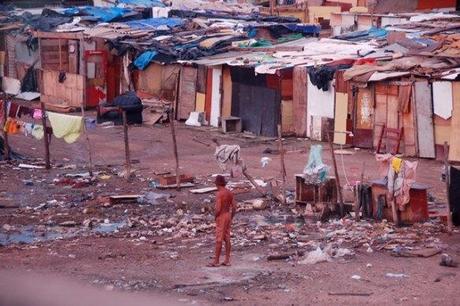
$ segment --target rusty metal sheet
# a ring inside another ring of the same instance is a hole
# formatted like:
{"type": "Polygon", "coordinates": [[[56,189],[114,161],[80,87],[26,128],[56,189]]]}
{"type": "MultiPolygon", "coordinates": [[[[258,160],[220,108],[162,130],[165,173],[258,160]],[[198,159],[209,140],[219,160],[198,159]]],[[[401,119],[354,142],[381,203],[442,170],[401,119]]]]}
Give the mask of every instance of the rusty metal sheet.
{"type": "Polygon", "coordinates": [[[435,158],[435,150],[434,135],[432,103],[431,86],[427,81],[420,81],[415,83],[415,100],[417,124],[417,131],[419,147],[419,157],[428,158],[435,158]]]}

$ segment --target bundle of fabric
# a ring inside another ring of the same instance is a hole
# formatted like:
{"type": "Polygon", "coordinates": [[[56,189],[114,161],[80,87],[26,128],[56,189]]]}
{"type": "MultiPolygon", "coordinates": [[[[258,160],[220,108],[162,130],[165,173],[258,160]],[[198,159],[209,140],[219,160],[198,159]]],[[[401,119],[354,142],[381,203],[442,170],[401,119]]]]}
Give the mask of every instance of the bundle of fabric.
{"type": "Polygon", "coordinates": [[[417,161],[411,162],[389,154],[376,154],[376,160],[382,163],[387,169],[387,186],[389,194],[394,197],[395,201],[398,206],[400,211],[404,211],[410,200],[410,191],[411,187],[415,182],[418,163],[417,161]]]}
{"type": "Polygon", "coordinates": [[[221,145],[216,147],[215,154],[214,154],[217,162],[222,171],[226,171],[230,170],[231,177],[235,177],[240,175],[244,169],[244,163],[242,159],[240,159],[240,145],[221,145]]]}
{"type": "Polygon", "coordinates": [[[324,183],[327,179],[329,170],[329,166],[325,165],[322,160],[322,145],[312,145],[310,149],[309,157],[308,162],[303,171],[303,176],[306,183],[315,184],[319,184],[324,183]]]}

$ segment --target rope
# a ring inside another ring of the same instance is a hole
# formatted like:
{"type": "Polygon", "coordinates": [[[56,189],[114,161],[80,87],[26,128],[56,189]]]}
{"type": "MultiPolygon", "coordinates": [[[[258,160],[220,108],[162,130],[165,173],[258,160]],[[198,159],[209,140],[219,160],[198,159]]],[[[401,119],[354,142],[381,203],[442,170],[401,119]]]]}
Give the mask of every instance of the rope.
{"type": "MultiPolygon", "coordinates": [[[[341,156],[341,160],[344,176],[345,177],[346,185],[350,190],[352,190],[352,186],[349,181],[348,178],[344,163],[344,159],[343,155],[345,154],[340,154],[341,156]]],[[[344,145],[340,144],[340,149],[343,150],[343,146],[344,145]]]]}

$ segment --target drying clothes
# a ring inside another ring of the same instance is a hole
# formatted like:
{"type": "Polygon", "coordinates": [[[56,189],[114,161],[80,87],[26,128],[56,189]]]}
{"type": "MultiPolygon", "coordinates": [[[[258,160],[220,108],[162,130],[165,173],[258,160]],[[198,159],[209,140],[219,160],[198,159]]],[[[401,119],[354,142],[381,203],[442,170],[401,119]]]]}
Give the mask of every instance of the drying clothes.
{"type": "Polygon", "coordinates": [[[81,134],[83,123],[82,116],[74,116],[49,112],[47,112],[48,117],[52,127],[54,136],[57,138],[63,138],[68,144],[75,142],[81,134]]]}
{"type": "Polygon", "coordinates": [[[85,127],[87,130],[91,129],[95,129],[96,127],[96,119],[89,118],[85,118],[85,127]]]}
{"type": "Polygon", "coordinates": [[[32,117],[37,120],[42,119],[42,113],[41,109],[35,109],[33,112],[33,113],[32,117]]]}
{"type": "Polygon", "coordinates": [[[14,103],[10,103],[10,106],[8,112],[7,112],[9,117],[14,118],[16,118],[18,114],[19,110],[19,105],[18,105],[14,103]]]}
{"type": "Polygon", "coordinates": [[[305,182],[313,184],[319,184],[325,182],[328,176],[329,167],[323,163],[322,158],[322,145],[312,145],[310,149],[309,157],[308,162],[306,166],[303,171],[305,182]]]}
{"type": "Polygon", "coordinates": [[[8,134],[15,134],[19,133],[21,126],[15,119],[9,118],[8,118],[4,126],[4,131],[8,134]]]}
{"type": "Polygon", "coordinates": [[[27,136],[32,135],[33,127],[34,129],[34,124],[29,123],[26,123],[23,125],[23,129],[22,129],[25,136],[27,136]]]}
{"type": "Polygon", "coordinates": [[[395,201],[399,208],[399,210],[404,211],[406,204],[408,204],[410,200],[410,192],[411,186],[415,183],[416,175],[416,170],[419,162],[401,161],[393,161],[398,157],[392,157],[390,161],[390,166],[388,167],[387,180],[388,178],[387,186],[390,196],[394,196],[395,201]],[[399,174],[395,169],[394,164],[399,165],[399,174]]]}
{"type": "Polygon", "coordinates": [[[224,171],[227,170],[228,165],[232,166],[237,165],[241,162],[240,157],[240,146],[236,145],[221,145],[217,147],[214,155],[218,163],[220,168],[224,171]]]}
{"type": "Polygon", "coordinates": [[[308,68],[308,72],[310,81],[311,83],[324,91],[328,91],[330,86],[330,82],[334,77],[334,76],[336,69],[332,67],[325,66],[321,66],[319,67],[312,67],[308,68]]]}
{"type": "Polygon", "coordinates": [[[44,135],[44,130],[42,125],[34,125],[32,129],[31,135],[36,139],[39,140],[43,139],[44,135]]]}
{"type": "Polygon", "coordinates": [[[395,157],[391,160],[391,165],[393,169],[396,173],[399,173],[401,169],[402,163],[403,162],[401,158],[395,157]]]}

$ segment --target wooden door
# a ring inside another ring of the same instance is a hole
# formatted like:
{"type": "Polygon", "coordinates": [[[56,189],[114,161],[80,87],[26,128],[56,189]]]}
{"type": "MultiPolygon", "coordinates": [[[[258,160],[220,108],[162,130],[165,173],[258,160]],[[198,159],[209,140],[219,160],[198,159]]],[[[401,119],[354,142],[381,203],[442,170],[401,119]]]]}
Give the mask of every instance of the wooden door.
{"type": "Polygon", "coordinates": [[[293,100],[292,104],[293,114],[293,122],[295,134],[300,137],[305,137],[307,132],[307,68],[305,67],[296,66],[293,70],[293,100]]]}
{"type": "Polygon", "coordinates": [[[189,118],[190,113],[194,111],[195,107],[196,91],[197,69],[192,67],[182,66],[180,74],[179,95],[178,103],[177,108],[177,120],[185,120],[189,118]]]}
{"type": "Polygon", "coordinates": [[[355,125],[353,141],[354,146],[364,148],[372,148],[373,144],[373,127],[374,105],[374,96],[372,86],[367,88],[359,88],[358,91],[355,103],[356,104],[355,111],[355,125]]]}
{"type": "Polygon", "coordinates": [[[434,128],[433,127],[433,106],[432,101],[431,88],[430,84],[426,81],[420,81],[415,83],[415,103],[416,109],[417,131],[418,140],[419,148],[419,157],[426,158],[435,158],[434,128]]]}
{"type": "Polygon", "coordinates": [[[219,127],[219,121],[221,114],[221,95],[222,73],[222,69],[220,66],[212,69],[212,87],[211,104],[210,121],[210,125],[215,127],[219,127]]]}

